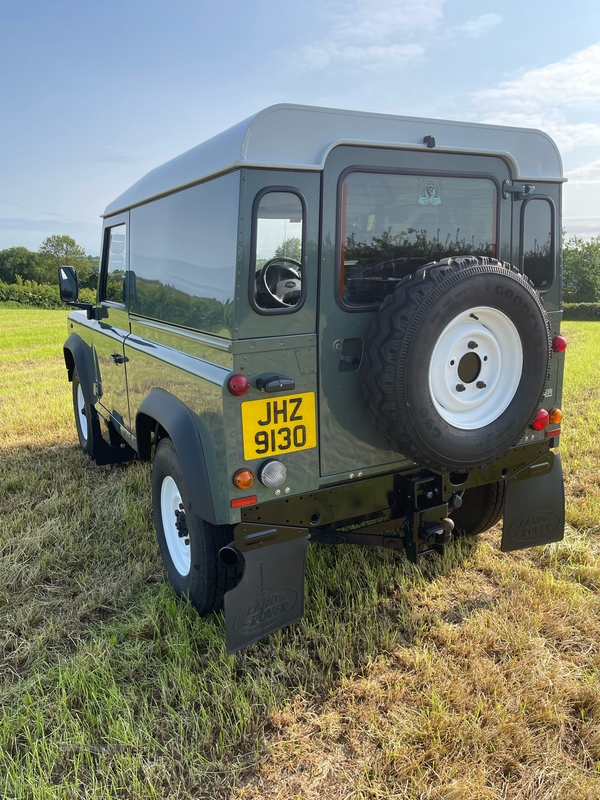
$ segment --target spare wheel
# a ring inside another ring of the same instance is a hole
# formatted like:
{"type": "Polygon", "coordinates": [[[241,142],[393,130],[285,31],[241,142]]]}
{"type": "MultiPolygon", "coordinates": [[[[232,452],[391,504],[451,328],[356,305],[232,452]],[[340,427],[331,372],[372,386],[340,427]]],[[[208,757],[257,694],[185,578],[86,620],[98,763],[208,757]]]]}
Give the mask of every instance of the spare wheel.
{"type": "Polygon", "coordinates": [[[539,295],[526,277],[510,264],[482,256],[451,257],[426,265],[400,282],[394,293],[386,297],[372,326],[364,351],[364,388],[369,415],[393,449],[420,464],[442,471],[465,471],[491,463],[519,441],[539,408],[549,374],[551,347],[549,322],[539,295]]]}

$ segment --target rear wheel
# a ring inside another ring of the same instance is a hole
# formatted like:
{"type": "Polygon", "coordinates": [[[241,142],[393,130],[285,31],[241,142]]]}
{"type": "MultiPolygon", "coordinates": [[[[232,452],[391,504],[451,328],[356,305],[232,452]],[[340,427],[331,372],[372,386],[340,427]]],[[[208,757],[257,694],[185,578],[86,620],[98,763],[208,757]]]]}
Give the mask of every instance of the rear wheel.
{"type": "Polygon", "coordinates": [[[225,592],[235,587],[241,575],[241,567],[226,567],[218,557],[219,550],[233,540],[233,528],[228,525],[214,525],[203,520],[190,510],[188,486],[179,456],[171,439],[163,438],[156,449],[152,473],[153,516],[160,550],[170,583],[180,597],[188,597],[201,615],[221,609],[225,592]]]}
{"type": "Polygon", "coordinates": [[[457,530],[466,535],[474,535],[484,532],[498,523],[503,516],[506,491],[506,481],[501,481],[471,488],[464,491],[461,506],[453,511],[451,516],[457,530]]]}

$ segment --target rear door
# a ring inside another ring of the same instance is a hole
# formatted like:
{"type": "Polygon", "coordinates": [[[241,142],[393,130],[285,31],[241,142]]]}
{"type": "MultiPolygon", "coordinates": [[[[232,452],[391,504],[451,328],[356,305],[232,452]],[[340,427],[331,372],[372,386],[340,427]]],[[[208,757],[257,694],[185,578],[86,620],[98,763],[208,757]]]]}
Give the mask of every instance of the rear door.
{"type": "Polygon", "coordinates": [[[393,451],[368,418],[363,397],[361,364],[371,324],[383,299],[403,277],[424,264],[443,257],[470,253],[510,259],[510,200],[503,200],[500,190],[503,181],[511,178],[507,165],[499,158],[438,153],[341,146],[330,151],[323,173],[321,262],[319,308],[319,415],[321,476],[332,476],[371,472],[402,463],[402,457],[393,451]]]}

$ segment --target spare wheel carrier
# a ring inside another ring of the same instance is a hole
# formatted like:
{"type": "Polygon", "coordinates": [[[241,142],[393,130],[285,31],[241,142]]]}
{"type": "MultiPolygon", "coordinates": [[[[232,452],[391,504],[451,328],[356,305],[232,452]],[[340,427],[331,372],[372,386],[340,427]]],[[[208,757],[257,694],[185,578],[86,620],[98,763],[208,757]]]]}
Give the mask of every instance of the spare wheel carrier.
{"type": "Polygon", "coordinates": [[[427,265],[401,281],[393,294],[386,298],[372,326],[365,349],[364,388],[369,416],[394,449],[419,464],[441,471],[465,471],[486,465],[504,454],[520,440],[539,407],[549,375],[551,347],[549,322],[540,297],[529,281],[513,265],[483,256],[450,257],[427,265]]]}

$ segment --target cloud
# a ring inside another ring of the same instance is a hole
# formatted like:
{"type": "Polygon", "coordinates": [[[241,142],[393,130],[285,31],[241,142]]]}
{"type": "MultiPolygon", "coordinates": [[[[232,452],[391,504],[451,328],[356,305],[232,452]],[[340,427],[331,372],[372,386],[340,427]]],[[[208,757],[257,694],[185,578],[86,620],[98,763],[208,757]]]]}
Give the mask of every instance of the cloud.
{"type": "Polygon", "coordinates": [[[568,180],[564,187],[564,201],[563,206],[564,212],[563,223],[569,235],[577,235],[586,238],[600,235],[600,209],[599,198],[600,176],[600,160],[596,160],[585,165],[567,171],[566,176],[568,180]]]}
{"type": "Polygon", "coordinates": [[[300,59],[299,65],[304,72],[322,69],[333,63],[348,69],[375,70],[389,69],[401,66],[408,61],[417,59],[425,53],[424,48],[417,44],[384,46],[376,45],[367,47],[347,46],[341,47],[330,41],[300,48],[298,52],[300,59]]]}
{"type": "Polygon", "coordinates": [[[600,160],[597,160],[581,167],[566,172],[566,176],[571,184],[587,185],[600,184],[600,160]]]}
{"type": "Polygon", "coordinates": [[[329,14],[332,24],[328,36],[309,45],[299,48],[289,59],[290,66],[304,73],[323,69],[334,66],[347,70],[388,70],[400,67],[423,56],[425,49],[420,44],[408,41],[418,29],[430,31],[440,25],[444,0],[368,0],[364,3],[354,0],[350,5],[337,3],[329,6],[329,14]]]}
{"type": "Polygon", "coordinates": [[[600,236],[600,216],[592,217],[577,217],[563,216],[563,224],[567,233],[567,237],[574,236],[579,236],[585,239],[600,236]]]}
{"type": "Polygon", "coordinates": [[[562,61],[523,73],[519,78],[501,83],[495,87],[475,92],[470,95],[476,119],[481,122],[542,129],[554,139],[560,149],[565,152],[580,146],[600,146],[600,124],[594,121],[600,108],[600,45],[595,45],[571,55],[562,61]],[[573,122],[572,117],[577,110],[580,116],[585,113],[591,115],[591,120],[573,122]]]}
{"type": "Polygon", "coordinates": [[[425,44],[462,37],[472,39],[479,38],[501,22],[501,17],[496,13],[484,14],[443,30],[442,23],[445,0],[353,0],[344,4],[338,3],[327,5],[327,14],[332,23],[327,36],[297,50],[288,60],[291,67],[304,73],[321,70],[333,66],[346,70],[392,70],[423,57],[426,51],[425,44]],[[427,41],[423,44],[415,41],[415,37],[425,34],[427,41]]]}
{"type": "Polygon", "coordinates": [[[506,105],[514,110],[527,113],[548,107],[573,108],[585,109],[590,108],[600,108],[600,43],[575,53],[564,60],[524,73],[517,79],[501,83],[498,87],[482,90],[471,94],[475,103],[506,105]]]}
{"type": "Polygon", "coordinates": [[[471,39],[479,38],[487,34],[493,28],[502,22],[502,17],[494,13],[480,15],[469,20],[464,23],[457,25],[451,27],[444,38],[453,38],[465,37],[471,39]]]}
{"type": "Polygon", "coordinates": [[[529,114],[521,112],[517,113],[499,110],[482,117],[478,117],[477,121],[489,124],[497,124],[518,127],[535,128],[543,130],[553,139],[561,151],[566,152],[580,146],[595,146],[600,145],[600,124],[590,122],[578,123],[569,123],[564,113],[558,109],[548,109],[529,114]]]}
{"type": "Polygon", "coordinates": [[[442,18],[442,11],[445,0],[368,0],[364,2],[355,2],[352,10],[348,11],[347,5],[334,13],[338,18],[331,31],[331,39],[338,42],[357,40],[362,42],[366,40],[379,41],[420,28],[435,28],[442,18]]]}

